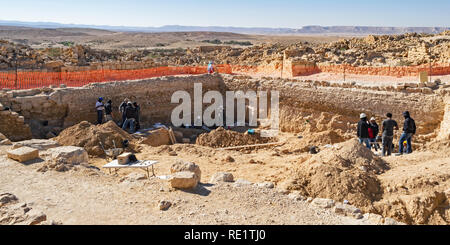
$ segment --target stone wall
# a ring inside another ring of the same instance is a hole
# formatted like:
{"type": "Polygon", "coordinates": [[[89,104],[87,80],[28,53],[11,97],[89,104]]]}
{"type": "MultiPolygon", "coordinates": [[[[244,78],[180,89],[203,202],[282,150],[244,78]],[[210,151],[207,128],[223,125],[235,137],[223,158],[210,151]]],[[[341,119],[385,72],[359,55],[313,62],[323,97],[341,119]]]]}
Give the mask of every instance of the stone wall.
{"type": "Polygon", "coordinates": [[[409,110],[417,123],[419,135],[426,135],[435,134],[439,128],[443,118],[444,109],[443,94],[449,94],[447,90],[432,91],[426,94],[419,92],[411,92],[404,88],[397,91],[390,87],[365,87],[349,84],[333,84],[326,82],[303,81],[288,79],[258,79],[247,77],[240,78],[229,76],[224,76],[228,90],[276,90],[280,91],[280,125],[282,130],[290,132],[315,131],[322,131],[331,126],[329,129],[340,129],[346,132],[353,132],[355,124],[359,119],[359,114],[363,112],[377,118],[379,123],[385,117],[386,112],[391,112],[399,123],[403,122],[402,111],[409,110]]]}
{"type": "MultiPolygon", "coordinates": [[[[450,95],[450,90],[441,86],[437,89],[411,87],[405,84],[401,86],[367,87],[350,83],[335,83],[289,79],[255,78],[244,76],[222,75],[196,75],[194,76],[177,76],[156,78],[132,81],[125,81],[93,84],[77,88],[60,88],[52,89],[48,88],[27,90],[1,91],[0,96],[0,102],[24,117],[25,123],[30,124],[34,138],[44,138],[56,135],[63,129],[83,121],[96,122],[95,102],[100,96],[113,101],[113,116],[116,121],[121,121],[121,116],[118,110],[119,104],[126,98],[138,102],[141,106],[141,121],[143,127],[150,126],[157,122],[170,123],[171,112],[178,105],[170,103],[172,94],[179,90],[188,91],[192,98],[194,83],[203,83],[203,93],[211,90],[224,91],[229,90],[234,91],[251,89],[255,91],[262,90],[275,90],[280,91],[280,107],[281,130],[288,132],[307,132],[322,131],[327,129],[339,129],[345,132],[353,132],[355,123],[359,120],[359,114],[363,112],[381,121],[387,112],[393,113],[395,119],[399,122],[403,121],[401,113],[408,109],[418,124],[418,134],[428,138],[436,136],[440,128],[450,128],[443,120],[445,108],[444,97],[450,95]]],[[[1,131],[6,135],[12,135],[1,131]]]]}
{"type": "Polygon", "coordinates": [[[0,103],[0,133],[4,134],[6,137],[12,141],[19,141],[24,140],[31,139],[32,136],[30,127],[26,123],[25,125],[25,120],[23,116],[21,116],[17,113],[9,110],[5,110],[4,106],[0,103]]]}
{"type": "Polygon", "coordinates": [[[62,88],[52,89],[48,88],[27,90],[4,91],[0,95],[0,102],[11,107],[16,112],[24,116],[25,122],[31,126],[34,138],[44,138],[56,135],[63,129],[83,121],[88,121],[95,124],[97,119],[95,103],[99,97],[103,97],[107,102],[110,98],[113,102],[113,119],[118,122],[122,119],[118,108],[121,102],[126,98],[139,103],[141,107],[141,117],[142,127],[150,126],[157,122],[169,123],[172,109],[176,107],[176,104],[171,104],[171,97],[174,92],[179,90],[188,91],[193,99],[193,91],[194,83],[203,83],[203,92],[210,90],[221,90],[222,80],[219,75],[200,75],[196,76],[187,76],[165,77],[141,80],[90,84],[86,86],[77,88],[62,88]]]}
{"type": "Polygon", "coordinates": [[[445,98],[445,110],[443,119],[441,125],[440,131],[438,136],[438,140],[450,140],[450,95],[445,98]]]}

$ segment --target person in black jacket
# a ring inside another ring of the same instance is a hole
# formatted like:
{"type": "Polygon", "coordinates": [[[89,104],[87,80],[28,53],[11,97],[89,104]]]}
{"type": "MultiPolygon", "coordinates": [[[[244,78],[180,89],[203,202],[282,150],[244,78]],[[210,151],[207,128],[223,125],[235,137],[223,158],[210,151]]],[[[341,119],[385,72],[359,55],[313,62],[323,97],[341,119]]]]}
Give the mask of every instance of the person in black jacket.
{"type": "Polygon", "coordinates": [[[126,110],[127,105],[129,102],[128,98],[125,98],[123,102],[120,104],[119,108],[119,112],[120,112],[122,116],[122,120],[120,126],[121,127],[123,127],[124,124],[126,119],[125,108],[126,110]]]}
{"type": "Polygon", "coordinates": [[[377,123],[376,122],[376,118],[372,117],[370,120],[369,129],[369,140],[371,144],[375,149],[376,151],[381,148],[380,147],[376,140],[379,133],[379,127],[377,123]]]}
{"type": "Polygon", "coordinates": [[[359,141],[362,145],[363,143],[365,144],[367,148],[371,149],[370,143],[369,140],[369,125],[367,121],[367,117],[366,114],[362,113],[360,116],[360,120],[361,119],[358,123],[357,128],[357,136],[359,139],[359,141]]]}
{"type": "Polygon", "coordinates": [[[106,122],[111,121],[113,120],[112,115],[112,100],[108,100],[106,104],[105,103],[105,108],[106,122]]]}
{"type": "Polygon", "coordinates": [[[390,156],[392,152],[393,148],[393,144],[394,131],[399,129],[398,125],[396,121],[391,118],[393,117],[392,113],[387,113],[386,115],[387,119],[382,122],[382,143],[383,145],[382,156],[390,156]]]}
{"type": "Polygon", "coordinates": [[[136,114],[135,116],[136,124],[135,130],[137,131],[141,128],[140,125],[140,106],[136,103],[138,102],[134,102],[133,105],[136,111],[135,110],[136,114]]]}
{"type": "Polygon", "coordinates": [[[130,126],[131,132],[132,133],[134,133],[135,132],[136,110],[133,106],[132,103],[128,103],[125,109],[125,116],[126,118],[124,123],[122,127],[123,130],[127,130],[128,126],[130,126]]]}
{"type": "Polygon", "coordinates": [[[404,151],[404,147],[403,142],[406,141],[407,145],[406,154],[408,154],[412,153],[412,145],[411,140],[412,142],[412,137],[416,132],[416,125],[414,120],[410,117],[410,113],[408,111],[404,111],[403,115],[405,119],[403,128],[403,132],[400,138],[399,143],[399,153],[396,155],[402,155],[404,151]]]}

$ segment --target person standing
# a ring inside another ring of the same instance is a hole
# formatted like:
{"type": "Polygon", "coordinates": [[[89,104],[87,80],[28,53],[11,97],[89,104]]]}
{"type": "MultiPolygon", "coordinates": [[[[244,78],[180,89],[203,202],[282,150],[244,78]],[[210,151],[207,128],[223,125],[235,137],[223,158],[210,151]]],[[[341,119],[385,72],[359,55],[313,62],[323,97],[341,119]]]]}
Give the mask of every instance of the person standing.
{"type": "Polygon", "coordinates": [[[123,130],[127,130],[127,129],[130,125],[131,133],[133,133],[135,132],[135,124],[136,110],[133,106],[131,102],[129,103],[128,103],[125,109],[125,114],[126,118],[124,123],[122,127],[123,130]]]}
{"type": "Polygon", "coordinates": [[[403,128],[403,132],[401,135],[399,142],[399,153],[396,155],[402,155],[404,151],[404,147],[403,142],[406,141],[407,145],[406,154],[411,154],[412,152],[412,138],[413,136],[416,132],[416,126],[415,122],[410,116],[410,115],[409,111],[404,111],[403,115],[405,119],[403,128]]]}
{"type": "Polygon", "coordinates": [[[383,144],[382,152],[382,156],[390,156],[392,153],[393,144],[394,130],[400,130],[396,121],[392,119],[392,115],[391,113],[387,113],[386,115],[387,119],[382,122],[382,146],[383,144]]]}
{"type": "Polygon", "coordinates": [[[105,106],[106,122],[111,121],[113,121],[112,114],[112,100],[108,100],[108,101],[105,105],[105,106]]]}
{"type": "Polygon", "coordinates": [[[360,119],[362,119],[358,122],[357,129],[357,137],[359,138],[359,142],[362,144],[364,143],[368,149],[372,149],[371,148],[369,140],[369,125],[367,121],[367,117],[365,113],[363,113],[360,115],[360,119]]]}
{"type": "Polygon", "coordinates": [[[133,105],[135,109],[135,113],[136,117],[135,115],[136,125],[135,129],[137,132],[140,128],[140,106],[136,103],[138,102],[134,102],[133,105]]]}
{"type": "Polygon", "coordinates": [[[120,104],[119,108],[119,112],[120,112],[122,116],[122,120],[120,126],[121,128],[124,124],[126,119],[125,109],[126,110],[127,105],[129,101],[128,98],[125,98],[123,102],[120,104]]]}
{"type": "Polygon", "coordinates": [[[209,74],[213,74],[214,72],[214,68],[213,63],[214,62],[210,61],[207,68],[207,73],[209,74]]]}
{"type": "Polygon", "coordinates": [[[96,103],[97,117],[97,124],[99,125],[103,123],[103,111],[105,108],[104,109],[103,99],[101,96],[96,103]]]}
{"type": "Polygon", "coordinates": [[[376,152],[379,148],[379,146],[376,140],[378,136],[379,132],[379,127],[377,123],[376,124],[376,120],[373,116],[370,120],[369,129],[369,140],[371,144],[371,146],[373,146],[376,152]]]}

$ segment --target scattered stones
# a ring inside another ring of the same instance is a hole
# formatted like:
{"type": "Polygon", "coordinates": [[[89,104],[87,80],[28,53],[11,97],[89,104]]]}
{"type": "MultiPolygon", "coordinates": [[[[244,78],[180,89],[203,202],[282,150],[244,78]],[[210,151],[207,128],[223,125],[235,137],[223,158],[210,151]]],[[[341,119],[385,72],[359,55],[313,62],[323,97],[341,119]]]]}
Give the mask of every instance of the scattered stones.
{"type": "Polygon", "coordinates": [[[252,185],[252,183],[246,180],[242,179],[238,179],[233,185],[235,187],[239,187],[248,186],[252,185]]]}
{"type": "Polygon", "coordinates": [[[234,162],[235,162],[235,159],[232,157],[228,155],[225,159],[226,162],[231,162],[229,163],[234,162]]]}
{"type": "Polygon", "coordinates": [[[257,186],[261,188],[265,188],[272,189],[274,188],[274,183],[270,182],[264,182],[262,183],[258,183],[257,186]]]}
{"type": "Polygon", "coordinates": [[[312,200],[311,204],[312,204],[319,207],[324,208],[331,208],[335,205],[335,201],[330,199],[320,198],[316,198],[312,200]]]}
{"type": "Polygon", "coordinates": [[[169,209],[172,205],[173,204],[169,201],[161,200],[158,204],[159,211],[160,210],[165,211],[169,209]]]}
{"type": "Polygon", "coordinates": [[[215,174],[211,177],[210,183],[230,182],[233,182],[234,180],[234,176],[230,173],[220,172],[215,174]]]}
{"type": "Polygon", "coordinates": [[[347,216],[351,216],[356,218],[358,219],[363,218],[363,216],[361,210],[351,205],[345,204],[341,204],[337,203],[333,210],[335,213],[347,216]]]}
{"type": "Polygon", "coordinates": [[[39,151],[36,149],[28,147],[19,147],[21,148],[14,149],[7,152],[8,159],[9,158],[18,161],[22,163],[33,160],[39,158],[39,151]]]}
{"type": "Polygon", "coordinates": [[[307,200],[306,198],[299,193],[297,192],[293,192],[295,193],[291,193],[287,196],[291,199],[295,201],[303,201],[307,200]]]}
{"type": "Polygon", "coordinates": [[[0,194],[0,207],[4,205],[6,205],[11,203],[15,203],[19,200],[18,199],[15,195],[8,193],[2,193],[4,194],[0,194]]]}

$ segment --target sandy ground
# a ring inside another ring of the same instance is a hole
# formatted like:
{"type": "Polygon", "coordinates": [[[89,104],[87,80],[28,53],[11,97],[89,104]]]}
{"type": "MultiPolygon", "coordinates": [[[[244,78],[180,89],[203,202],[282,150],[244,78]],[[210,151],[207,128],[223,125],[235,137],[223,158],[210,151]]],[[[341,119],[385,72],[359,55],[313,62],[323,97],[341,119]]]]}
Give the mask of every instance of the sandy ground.
{"type": "MultiPolygon", "coordinates": [[[[65,224],[144,224],[156,225],[171,224],[317,224],[372,224],[367,220],[362,220],[337,215],[329,209],[318,208],[305,201],[295,201],[275,189],[270,189],[252,186],[235,187],[231,184],[202,184],[193,192],[171,191],[166,182],[157,178],[146,180],[126,180],[121,182],[121,177],[127,173],[122,171],[118,175],[111,175],[91,169],[81,168],[62,173],[53,171],[42,173],[36,171],[44,162],[25,165],[8,159],[3,155],[6,149],[2,146],[0,160],[0,193],[14,193],[22,202],[26,202],[45,213],[48,219],[65,224]],[[174,203],[168,211],[160,211],[157,207],[160,200],[166,200],[174,203]]],[[[158,174],[165,174],[171,159],[161,162],[156,170],[158,174]]],[[[206,171],[205,179],[212,170],[203,162],[199,162],[200,167],[206,171]]]]}

